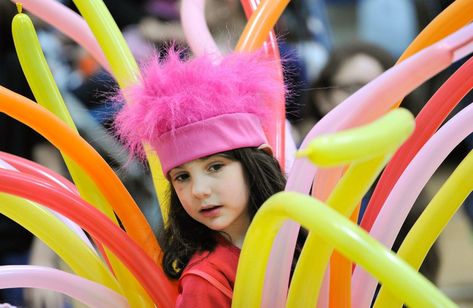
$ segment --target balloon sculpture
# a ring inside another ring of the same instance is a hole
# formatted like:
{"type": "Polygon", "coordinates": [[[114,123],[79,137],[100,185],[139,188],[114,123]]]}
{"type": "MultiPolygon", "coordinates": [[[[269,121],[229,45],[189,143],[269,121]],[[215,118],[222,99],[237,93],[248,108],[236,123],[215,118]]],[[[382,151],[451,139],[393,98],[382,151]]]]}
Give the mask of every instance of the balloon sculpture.
{"type": "MultiPolygon", "coordinates": [[[[454,147],[473,131],[473,105],[464,109],[438,129],[453,108],[471,90],[473,83],[473,60],[466,61],[427,103],[415,120],[407,110],[397,108],[404,97],[426,80],[473,52],[473,1],[457,0],[421,32],[396,65],[347,99],[315,125],[305,139],[289,174],[286,190],[270,198],[257,213],[248,231],[240,257],[232,306],[237,307],[325,307],[341,300],[356,307],[369,307],[378,280],[383,286],[374,306],[381,307],[396,305],[454,307],[453,302],[421,275],[416,272],[430,247],[473,188],[473,154],[469,154],[437,193],[409,233],[396,256],[390,249],[403,221],[426,182],[454,147]],[[348,220],[378,174],[382,175],[360,227],[348,220]],[[310,231],[289,286],[289,269],[300,224],[310,231]],[[344,262],[344,257],[357,263],[352,277],[351,263],[344,262]],[[329,285],[323,275],[330,266],[329,285]],[[331,257],[336,249],[343,257],[331,257]]],[[[112,170],[99,155],[78,133],[46,62],[30,19],[19,6],[12,25],[15,45],[21,65],[38,104],[0,86],[0,111],[33,128],[59,149],[73,178],[74,184],[40,165],[6,153],[0,153],[0,212],[25,227],[51,247],[70,267],[74,274],[36,266],[0,266],[0,288],[24,287],[45,288],[66,294],[92,307],[173,307],[177,294],[176,285],[168,280],[159,264],[160,247],[143,214],[112,170]],[[85,235],[84,230],[92,237],[93,245],[85,235]],[[119,227],[115,214],[120,220],[124,229],[119,227]]],[[[24,7],[74,40],[88,51],[123,87],[137,81],[139,69],[109,11],[101,0],[73,0],[83,17],[53,0],[23,0],[24,7]]],[[[279,52],[272,29],[289,0],[241,0],[249,21],[236,47],[236,51],[250,51],[261,48],[278,60],[279,52]]],[[[212,52],[217,62],[221,54],[207,27],[203,11],[205,0],[182,0],[182,24],[194,54],[212,52]]],[[[284,127],[285,120],[284,97],[273,106],[274,126],[266,133],[279,161],[283,164],[285,144],[284,127]]],[[[163,197],[168,185],[156,155],[145,145],[164,221],[167,207],[163,197]]]]}

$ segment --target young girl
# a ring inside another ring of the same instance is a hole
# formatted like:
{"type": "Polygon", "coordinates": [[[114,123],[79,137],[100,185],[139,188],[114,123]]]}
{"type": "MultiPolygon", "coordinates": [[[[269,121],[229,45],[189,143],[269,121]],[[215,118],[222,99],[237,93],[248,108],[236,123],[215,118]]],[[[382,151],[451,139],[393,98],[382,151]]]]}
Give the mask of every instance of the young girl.
{"type": "Polygon", "coordinates": [[[274,64],[263,57],[262,53],[250,54],[231,54],[216,64],[212,62],[209,56],[181,62],[179,53],[169,51],[166,60],[160,61],[157,56],[143,69],[140,83],[126,90],[124,94],[133,102],[121,110],[115,121],[118,133],[133,152],[143,156],[141,142],[145,141],[153,146],[159,156],[164,172],[171,184],[169,218],[164,230],[163,256],[163,266],[167,276],[179,280],[179,295],[176,305],[180,307],[230,307],[240,250],[248,227],[257,210],[271,195],[284,189],[285,179],[267,143],[264,131],[269,119],[267,110],[284,90],[277,78],[274,64]]]}

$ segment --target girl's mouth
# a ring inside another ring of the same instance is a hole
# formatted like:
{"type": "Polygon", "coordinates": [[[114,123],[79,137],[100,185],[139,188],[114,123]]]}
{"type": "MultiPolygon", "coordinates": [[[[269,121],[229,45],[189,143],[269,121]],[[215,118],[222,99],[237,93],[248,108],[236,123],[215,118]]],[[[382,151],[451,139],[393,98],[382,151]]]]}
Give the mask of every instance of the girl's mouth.
{"type": "Polygon", "coordinates": [[[211,206],[200,210],[200,212],[203,216],[211,218],[217,216],[220,212],[220,208],[223,207],[218,205],[216,206],[211,206]]]}

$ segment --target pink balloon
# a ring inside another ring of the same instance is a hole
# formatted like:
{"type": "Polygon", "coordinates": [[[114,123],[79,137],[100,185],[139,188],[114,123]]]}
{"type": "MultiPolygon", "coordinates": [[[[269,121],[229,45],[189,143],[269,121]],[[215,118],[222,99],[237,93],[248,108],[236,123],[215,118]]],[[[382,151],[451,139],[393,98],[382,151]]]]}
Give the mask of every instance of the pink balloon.
{"type": "MultiPolygon", "coordinates": [[[[388,70],[355,93],[335,108],[317,123],[308,134],[301,145],[302,150],[314,138],[320,135],[338,131],[370,122],[387,112],[395,102],[401,99],[425,81],[447,67],[455,61],[473,52],[473,24],[471,24],[425,49],[388,70]]],[[[273,291],[273,296],[279,298],[285,298],[289,279],[289,272],[298,231],[300,226],[293,222],[287,222],[281,229],[277,236],[271,253],[278,257],[271,261],[268,267],[271,271],[279,272],[281,279],[276,280],[277,286],[273,291]]],[[[308,194],[318,169],[306,159],[297,159],[293,165],[285,190],[308,194]]]]}
{"type": "Polygon", "coordinates": [[[129,307],[127,300],[122,296],[114,291],[102,285],[75,275],[55,269],[37,266],[0,266],[0,289],[11,288],[38,288],[50,290],[62,293],[78,300],[91,307],[129,307]]]}
{"type": "Polygon", "coordinates": [[[41,178],[50,183],[66,190],[74,194],[78,194],[77,190],[74,184],[69,181],[59,174],[39,164],[29,160],[20,157],[15,155],[0,151],[0,159],[7,163],[16,170],[20,172],[32,175],[41,178]]]}
{"type": "MultiPolygon", "coordinates": [[[[22,0],[21,2],[24,8],[42,20],[48,23],[76,42],[91,54],[100,65],[109,72],[109,65],[107,60],[100,47],[87,24],[82,17],[62,4],[58,1],[50,0],[22,0]]],[[[16,3],[19,1],[11,0],[12,2],[16,3]]]]}
{"type": "MultiPolygon", "coordinates": [[[[473,104],[470,104],[456,115],[436,132],[417,154],[405,170],[391,191],[376,220],[370,232],[373,237],[388,247],[392,247],[396,237],[404,221],[418,196],[429,179],[451,151],[465,138],[473,131],[473,104]]],[[[360,267],[356,266],[352,279],[352,303],[353,307],[369,307],[376,287],[377,281],[368,274],[360,267]]]]}
{"type": "Polygon", "coordinates": [[[180,13],[181,17],[181,21],[187,41],[193,53],[198,56],[199,55],[208,54],[214,57],[214,60],[218,61],[221,57],[221,53],[210,32],[205,19],[205,14],[204,10],[205,6],[205,0],[182,0],[180,13]]]}
{"type": "Polygon", "coordinates": [[[154,302],[160,306],[169,307],[173,305],[171,300],[169,294],[163,294],[162,290],[166,289],[168,281],[162,269],[121,229],[112,222],[109,218],[76,195],[67,192],[63,190],[59,190],[55,187],[33,176],[7,170],[0,170],[0,191],[21,197],[43,205],[67,217],[75,222],[97,240],[109,248],[111,252],[115,254],[137,279],[150,296],[154,302]]]}
{"type": "MultiPolygon", "coordinates": [[[[78,195],[74,185],[52,171],[38,164],[11,154],[0,152],[0,169],[10,170],[18,172],[22,172],[18,167],[23,170],[24,173],[32,175],[42,179],[59,189],[64,189],[69,192],[74,193],[78,195]],[[35,165],[41,167],[35,170],[35,165]],[[11,163],[16,165],[9,164],[11,163]]],[[[96,252],[94,247],[82,229],[75,223],[66,217],[52,210],[49,211],[55,215],[58,218],[70,229],[78,236],[80,237],[83,242],[87,244],[92,251],[96,252]]]]}

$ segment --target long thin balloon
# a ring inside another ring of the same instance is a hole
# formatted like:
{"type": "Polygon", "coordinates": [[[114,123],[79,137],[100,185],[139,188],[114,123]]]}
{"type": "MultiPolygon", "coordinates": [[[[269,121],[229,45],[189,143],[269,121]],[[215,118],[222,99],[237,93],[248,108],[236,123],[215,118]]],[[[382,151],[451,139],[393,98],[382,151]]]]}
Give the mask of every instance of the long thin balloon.
{"type": "Polygon", "coordinates": [[[438,128],[452,110],[473,87],[473,58],[470,58],[467,62],[460,67],[438,90],[426,104],[418,115],[416,120],[417,126],[415,133],[393,158],[383,173],[375,189],[368,205],[361,223],[362,227],[369,231],[387,196],[404,169],[425,142],[438,128]]]}
{"type": "MultiPolygon", "coordinates": [[[[58,218],[78,236],[91,250],[95,252],[95,249],[85,233],[84,234],[83,230],[74,223],[67,218],[57,213],[53,212],[51,213],[58,218]]],[[[0,153],[0,168],[3,169],[17,171],[21,172],[16,168],[4,160],[2,154],[6,154],[1,152],[0,153]]],[[[46,181],[52,185],[56,185],[60,189],[64,189],[64,187],[57,184],[58,182],[53,181],[49,180],[52,178],[47,178],[46,181]]],[[[26,172],[26,173],[34,176],[39,173],[30,173],[26,172]]],[[[73,193],[77,193],[76,191],[72,190],[65,190],[73,193]]],[[[40,176],[39,178],[43,179],[45,178],[40,176]]],[[[15,155],[10,155],[13,156],[15,155]]]]}
{"type": "Polygon", "coordinates": [[[112,307],[123,308],[130,307],[124,297],[109,289],[100,284],[90,281],[72,274],[55,269],[38,266],[22,266],[17,265],[13,266],[0,266],[0,288],[38,288],[50,290],[62,293],[76,299],[90,307],[112,307]]]}
{"type": "MultiPolygon", "coordinates": [[[[407,110],[400,109],[391,112],[378,120],[366,126],[315,139],[304,151],[299,152],[299,155],[307,155],[313,163],[324,167],[343,164],[352,164],[328,199],[327,204],[346,218],[351,214],[373,182],[392,153],[412,132],[414,128],[414,118],[407,110]]],[[[317,304],[318,292],[323,276],[333,250],[333,247],[311,232],[306,241],[294,273],[287,301],[287,306],[298,307],[313,307],[317,304]]]]}
{"type": "MultiPolygon", "coordinates": [[[[273,102],[271,119],[273,119],[273,124],[268,133],[268,140],[271,146],[273,147],[274,155],[278,160],[283,170],[286,170],[286,155],[285,151],[286,147],[286,119],[285,96],[283,92],[277,102],[273,102]]],[[[278,71],[280,82],[284,84],[284,79],[283,75],[279,49],[274,31],[270,30],[266,35],[266,41],[263,42],[261,46],[257,45],[256,47],[258,48],[262,47],[266,54],[273,58],[278,67],[278,71]]],[[[249,21],[247,26],[245,29],[250,27],[252,22],[251,17],[254,14],[263,14],[261,12],[264,8],[260,0],[241,0],[242,5],[246,16],[249,21]]],[[[237,46],[237,50],[242,51],[252,50],[247,46],[237,46]]],[[[279,10],[275,10],[273,14],[279,14],[279,10]]],[[[242,35],[250,35],[244,31],[242,35]]],[[[269,298],[275,298],[271,295],[268,295],[269,298]]],[[[276,20],[280,17],[278,15],[271,18],[277,17],[276,20]]],[[[280,5],[279,3],[275,2],[274,5],[280,5]]],[[[269,282],[272,278],[268,277],[269,282]]],[[[274,307],[271,303],[267,304],[274,307]]]]}
{"type": "MultiPolygon", "coordinates": [[[[464,26],[470,23],[473,19],[473,2],[470,0],[459,0],[454,2],[430,23],[407,48],[398,61],[398,63],[418,52],[424,48],[431,45],[464,26]]],[[[370,230],[392,186],[388,186],[384,179],[380,179],[374,190],[366,209],[360,225],[366,230],[370,230]]],[[[403,98],[401,98],[393,105],[395,107],[399,106],[403,98]]]]}
{"type": "Polygon", "coordinates": [[[67,227],[62,222],[46,209],[34,203],[24,199],[2,193],[0,193],[0,200],[2,204],[0,208],[0,212],[25,228],[44,242],[48,246],[77,274],[88,279],[104,285],[122,294],[123,291],[113,276],[96,253],[81,240],[67,227]]]}
{"type": "Polygon", "coordinates": [[[62,214],[75,222],[95,238],[101,242],[111,250],[127,267],[135,276],[152,299],[154,303],[161,307],[173,307],[175,302],[173,299],[177,294],[173,293],[174,289],[166,290],[168,281],[162,269],[121,229],[115,225],[102,213],[75,195],[65,193],[56,189],[33,177],[15,172],[3,170],[0,174],[0,191],[18,196],[41,204],[62,214]]]}
{"type": "MultiPolygon", "coordinates": [[[[246,0],[242,2],[248,17],[250,9],[255,11],[253,11],[235,49],[236,51],[245,52],[253,51],[264,46],[271,56],[275,58],[277,65],[281,65],[279,57],[279,53],[272,29],[281,15],[290,0],[274,0],[276,1],[263,0],[260,2],[256,0],[250,3],[246,0]],[[269,39],[266,43],[269,34],[269,39]]],[[[267,133],[269,142],[274,149],[276,157],[284,170],[285,164],[285,145],[286,139],[285,104],[284,93],[281,93],[281,99],[272,106],[273,113],[272,116],[274,123],[269,129],[267,133]]],[[[286,294],[289,277],[289,272],[286,273],[285,277],[281,277],[276,268],[276,264],[279,258],[272,255],[267,272],[268,274],[265,288],[263,306],[268,307],[277,308],[283,306],[283,299],[286,294]]],[[[279,69],[281,82],[283,82],[282,71],[283,70],[279,69]]],[[[281,246],[279,250],[285,249],[281,241],[277,241],[281,246]]]]}
{"type": "MultiPolygon", "coordinates": [[[[74,0],[75,4],[90,27],[110,64],[111,71],[114,77],[122,89],[139,80],[139,70],[135,60],[118,27],[102,0],[74,0]]],[[[161,165],[157,156],[149,146],[145,145],[146,153],[155,189],[164,221],[167,216],[168,201],[165,197],[169,189],[169,183],[163,174],[161,165]]],[[[155,256],[159,255],[160,249],[156,246],[152,246],[155,256]]],[[[175,288],[170,283],[169,288],[175,288]]]]}
{"type": "MultiPolygon", "coordinates": [[[[378,191],[383,195],[387,196],[398,179],[406,167],[421,148],[440,126],[445,120],[450,113],[470,91],[473,87],[473,58],[471,58],[459,68],[437,91],[421,110],[416,118],[416,128],[413,135],[409,139],[399,150],[388,165],[380,178],[378,191]]],[[[369,211],[368,215],[378,214],[375,211],[369,211]]],[[[364,221],[368,223],[368,219],[364,221]]],[[[366,227],[370,226],[367,223],[366,227]]]]}
{"type": "MultiPolygon", "coordinates": [[[[470,151],[466,157],[453,172],[428,205],[409,232],[398,250],[397,255],[403,259],[414,268],[418,270],[430,249],[445,227],[456,212],[473,189],[473,151],[470,151]]],[[[375,307],[386,307],[388,302],[390,307],[397,305],[401,307],[402,303],[399,303],[395,297],[382,287],[375,303],[375,307]]]]}
{"type": "Polygon", "coordinates": [[[262,46],[268,36],[268,34],[274,26],[289,2],[289,0],[262,0],[257,9],[251,16],[239,40],[235,49],[237,51],[254,51],[262,46]]]}
{"type": "Polygon", "coordinates": [[[181,22],[187,42],[193,53],[197,56],[207,54],[217,61],[221,58],[221,53],[216,43],[211,34],[206,22],[204,9],[205,7],[205,0],[182,0],[180,10],[181,22]]]}
{"type": "Polygon", "coordinates": [[[261,296],[247,296],[262,287],[264,276],[265,265],[268,259],[272,243],[278,230],[288,218],[299,222],[312,232],[316,232],[321,239],[328,242],[343,254],[363,266],[400,297],[404,299],[407,305],[413,307],[455,307],[455,304],[451,301],[426,279],[395,255],[372,238],[356,225],[322,203],[308,196],[290,192],[283,192],[275,195],[266,201],[256,214],[245,238],[239,262],[239,268],[235,284],[232,307],[258,307],[261,301],[261,296]]]}
{"type": "MultiPolygon", "coordinates": [[[[336,131],[350,127],[354,127],[372,120],[387,112],[391,108],[392,102],[399,100],[417,87],[426,80],[447,67],[453,62],[473,51],[473,25],[469,25],[464,28],[409,58],[385,72],[377,78],[362,88],[342,103],[336,107],[316,124],[303,141],[301,149],[306,147],[309,141],[322,134],[336,131]],[[413,70],[417,74],[412,74],[413,70]]],[[[281,230],[275,243],[273,253],[279,256],[279,262],[274,262],[272,270],[281,272],[288,275],[296,240],[299,226],[293,222],[288,222],[281,230]]],[[[308,194],[317,170],[309,161],[299,159],[294,162],[285,190],[302,192],[308,194]]],[[[288,285],[286,279],[281,279],[280,288],[274,291],[277,297],[279,291],[284,295],[288,285]]]]}
{"type": "MultiPolygon", "coordinates": [[[[27,15],[21,13],[21,5],[17,4],[19,13],[13,18],[12,29],[15,46],[23,71],[35,97],[38,103],[52,112],[62,120],[69,127],[77,133],[77,129],[65,104],[43,53],[35,30],[33,24],[27,15]]],[[[118,223],[112,207],[102,195],[96,185],[84,171],[71,159],[68,156],[61,152],[67,167],[80,193],[81,197],[104,213],[118,226],[118,223]]],[[[134,292],[141,289],[135,279],[121,263],[107,251],[103,251],[100,243],[96,243],[111,265],[120,282],[123,286],[130,298],[134,296],[134,292]]],[[[138,208],[134,208],[140,213],[131,213],[134,215],[143,215],[138,208]]],[[[149,227],[148,233],[153,233],[149,225],[144,225],[143,228],[149,227]]],[[[144,297],[146,297],[146,293],[142,292],[144,297]]]]}
{"type": "MultiPolygon", "coordinates": [[[[94,58],[104,69],[109,70],[109,65],[107,60],[91,31],[82,17],[58,1],[50,0],[22,0],[21,2],[24,8],[45,22],[48,23],[66,35],[91,54],[94,58]]],[[[13,0],[10,1],[16,3],[19,1],[13,0]]]]}
{"type": "Polygon", "coordinates": [[[28,174],[33,175],[40,178],[72,193],[78,194],[76,187],[74,185],[61,175],[39,164],[34,162],[15,155],[0,151],[0,159],[10,165],[15,169],[21,172],[28,174]]]}
{"type": "MultiPolygon", "coordinates": [[[[392,190],[380,212],[370,233],[375,238],[381,242],[387,247],[391,247],[408,213],[422,189],[442,162],[453,149],[465,138],[473,131],[473,104],[471,104],[462,110],[443,126],[439,130],[425,145],[408,166],[392,190]]],[[[357,307],[367,307],[371,302],[376,286],[376,282],[365,272],[360,268],[356,266],[352,280],[352,304],[357,307]]]]}
{"type": "Polygon", "coordinates": [[[158,257],[154,254],[159,248],[153,234],[146,228],[147,222],[143,215],[135,215],[139,210],[130,211],[130,209],[137,209],[137,205],[116,175],[108,165],[92,147],[76,133],[60,120],[41,106],[20,95],[0,86],[0,111],[3,112],[29,126],[43,136],[55,146],[77,162],[97,184],[100,190],[104,196],[113,207],[128,233],[151,257],[158,257]]]}

